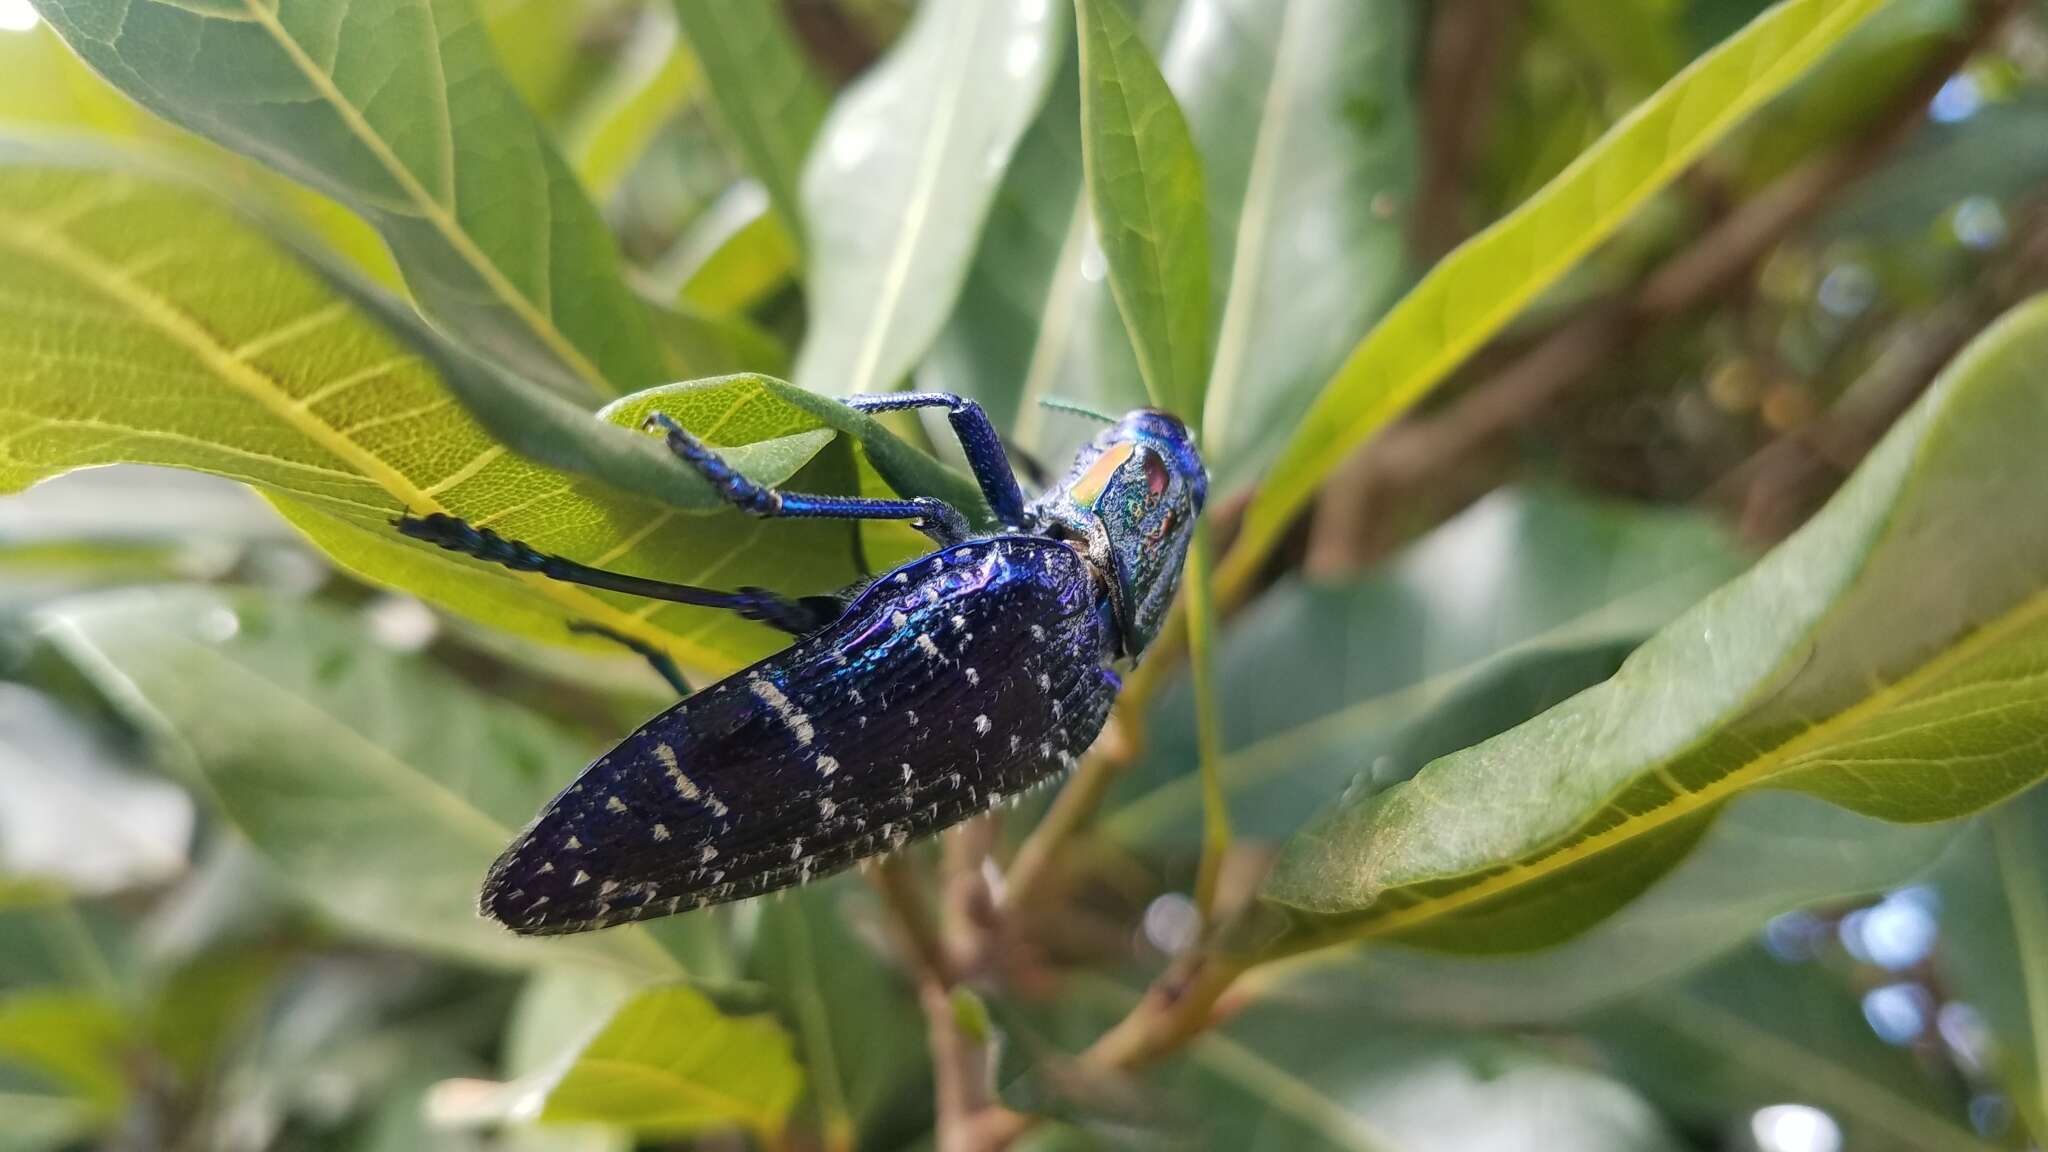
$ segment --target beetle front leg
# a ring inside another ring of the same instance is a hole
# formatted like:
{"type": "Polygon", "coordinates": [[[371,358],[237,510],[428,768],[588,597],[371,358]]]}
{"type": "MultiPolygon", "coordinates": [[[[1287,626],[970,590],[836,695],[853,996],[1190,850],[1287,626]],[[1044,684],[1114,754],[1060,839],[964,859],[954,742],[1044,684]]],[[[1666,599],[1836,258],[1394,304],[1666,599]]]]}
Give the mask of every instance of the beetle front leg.
{"type": "Polygon", "coordinates": [[[854,410],[869,413],[936,407],[945,407],[950,423],[983,494],[998,522],[1015,531],[1025,526],[1025,503],[1008,453],[981,404],[953,393],[928,392],[918,393],[866,394],[847,397],[844,402],[854,410]]]}

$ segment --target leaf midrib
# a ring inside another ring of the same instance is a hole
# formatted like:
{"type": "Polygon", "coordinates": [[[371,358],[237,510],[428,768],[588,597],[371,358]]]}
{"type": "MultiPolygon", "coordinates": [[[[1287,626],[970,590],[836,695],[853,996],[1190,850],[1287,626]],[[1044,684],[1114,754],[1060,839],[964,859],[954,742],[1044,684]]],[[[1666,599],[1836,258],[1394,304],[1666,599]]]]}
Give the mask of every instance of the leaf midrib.
{"type": "Polygon", "coordinates": [[[947,149],[939,145],[949,135],[974,53],[967,48],[977,39],[981,15],[998,7],[980,0],[971,0],[965,5],[949,5],[954,23],[940,43],[951,49],[939,90],[928,98],[939,101],[937,113],[930,118],[920,140],[920,157],[908,203],[898,218],[904,223],[884,274],[874,320],[870,323],[851,378],[853,394],[877,391],[875,378],[883,351],[895,327],[894,316],[900,306],[917,246],[932,214],[930,206],[947,149]]]}
{"type": "MultiPolygon", "coordinates": [[[[1481,881],[1375,917],[1368,908],[1361,920],[1288,946],[1289,951],[1306,950],[1350,939],[1381,937],[1500,896],[1721,803],[1809,753],[1826,748],[1833,738],[1885,713],[2012,633],[2048,617],[2048,588],[2032,594],[1908,674],[1704,786],[1639,815],[1630,815],[1606,830],[1582,838],[1527,863],[1517,863],[1481,881]]],[[[1610,806],[1606,804],[1578,824],[1579,828],[1610,806]]]]}
{"type": "MultiPolygon", "coordinates": [[[[616,391],[602,373],[510,279],[476,243],[461,222],[428,190],[337,85],[332,75],[315,61],[259,0],[243,0],[252,22],[261,26],[318,94],[336,112],[351,135],[355,137],[402,190],[412,205],[495,295],[566,367],[604,394],[616,391]]],[[[452,188],[457,179],[452,129],[445,134],[448,139],[448,178],[452,188]]],[[[438,70],[440,58],[439,40],[433,46],[438,70]]],[[[445,102],[445,86],[440,91],[445,102]]]]}
{"type": "MultiPolygon", "coordinates": [[[[115,304],[122,305],[291,428],[384,489],[415,514],[451,511],[395,468],[318,417],[256,366],[235,357],[211,332],[172,302],[52,229],[36,230],[33,223],[0,207],[0,242],[71,273],[115,304]]],[[[725,662],[722,656],[575,587],[529,572],[514,572],[514,577],[574,615],[587,618],[670,651],[687,663],[716,668],[725,662]]]]}
{"type": "MultiPolygon", "coordinates": [[[[586,1053],[576,1059],[577,1067],[595,1073],[610,1073],[600,1078],[637,1078],[657,1083],[675,1095],[687,1098],[719,1116],[758,1130],[768,1123],[768,1113],[762,1106],[690,1079],[683,1073],[659,1064],[617,1057],[586,1053]]],[[[673,1104],[658,1105],[657,1118],[673,1104]]]]}
{"type": "Polygon", "coordinates": [[[1289,67],[1302,23],[1297,17],[1306,0],[1274,0],[1281,5],[1280,22],[1246,184],[1246,194],[1238,215],[1238,228],[1227,292],[1204,404],[1204,425],[1234,438],[1242,432],[1230,422],[1231,410],[1241,383],[1243,360],[1249,347],[1251,317],[1262,288],[1259,272],[1273,224],[1271,201],[1277,191],[1278,159],[1296,111],[1300,69],[1289,67]]]}

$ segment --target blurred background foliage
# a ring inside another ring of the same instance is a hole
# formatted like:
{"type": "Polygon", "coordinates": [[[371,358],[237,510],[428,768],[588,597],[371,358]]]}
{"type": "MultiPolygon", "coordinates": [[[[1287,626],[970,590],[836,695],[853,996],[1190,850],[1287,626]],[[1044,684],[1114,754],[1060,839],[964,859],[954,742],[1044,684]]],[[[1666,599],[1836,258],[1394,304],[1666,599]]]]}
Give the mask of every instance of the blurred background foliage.
{"type": "MultiPolygon", "coordinates": [[[[1213,694],[1232,833],[1214,897],[1266,950],[1223,1000],[1224,1021],[1142,1077],[1076,1062],[1203,929],[1194,893],[1206,841],[1194,688],[1165,653],[1095,822],[1058,846],[946,1024],[934,1024],[879,889],[847,876],[773,900],[543,945],[497,933],[470,913],[483,863],[577,767],[665,702],[651,674],[602,645],[562,646],[566,607],[377,534],[396,497],[477,486],[502,531],[624,566],[817,591],[917,544],[892,530],[764,535],[698,514],[709,498],[562,414],[668,381],[757,372],[828,394],[912,384],[977,396],[1018,447],[1057,464],[1091,428],[1039,399],[1131,406],[1162,386],[1137,347],[1183,323],[1208,333],[1168,387],[1204,422],[1220,540],[1258,531],[1257,478],[1295,463],[1354,347],[1448,252],[1558,182],[1648,98],[1679,90],[1666,145],[1749,91],[1673,86],[1770,6],[1749,0],[1090,0],[1098,30],[1127,17],[1158,60],[1200,167],[1207,259],[1097,240],[1120,206],[1083,163],[1119,132],[1087,98],[1105,50],[1058,0],[1015,0],[978,27],[965,0],[286,0],[276,4],[0,0],[0,204],[9,219],[71,222],[122,277],[166,267],[189,309],[251,357],[280,299],[349,318],[300,362],[403,379],[344,417],[381,489],[197,391],[100,317],[46,310],[34,235],[0,252],[0,479],[24,492],[0,500],[0,1149],[930,1148],[953,1038],[973,1041],[1008,1106],[1042,1114],[1031,1148],[2019,1150],[2048,1139],[2048,803],[2035,793],[1980,811],[2039,777],[2043,529],[2042,380],[2048,277],[2048,4],[1890,0],[1671,179],[1644,179],[1641,211],[1567,204],[1595,252],[1553,282],[1496,260],[1438,296],[1444,334],[1477,352],[1339,451],[1226,595],[1213,694]],[[1680,795],[1724,786],[1702,758],[1791,730],[1813,750],[1772,791],[1739,787],[1591,874],[1405,928],[1467,877],[1510,876],[1610,799],[1570,795],[1589,747],[1527,722],[1572,715],[1573,699],[1607,699],[1666,747],[1614,751],[1616,809],[1651,777],[1680,795]],[[313,29],[327,68],[413,165],[396,183],[288,97],[264,99],[276,62],[233,39],[268,21],[313,29]],[[152,168],[69,160],[81,136],[160,158],[282,224],[261,230],[152,168]],[[1177,276],[1151,331],[1112,290],[1140,257],[1177,276]],[[1953,593],[2018,637],[1985,652],[1931,631],[1953,593]],[[1703,625],[1739,633],[1746,671],[1683,643],[1703,625]],[[1421,768],[1461,824],[1397,787],[1421,768]],[[1492,289],[1530,305],[1456,329],[1492,289]],[[1856,475],[1821,522],[1751,570],[1856,475]],[[407,211],[416,183],[457,218],[407,211]]],[[[752,475],[844,490],[963,491],[935,427],[851,421],[777,384],[742,379],[661,399],[744,450],[752,475]]],[[[665,609],[633,625],[714,674],[774,647],[760,631],[665,609]]],[[[1051,797],[1040,793],[986,831],[1006,863],[1051,797]]],[[[1784,44],[1739,42],[1755,84],[1784,44]]],[[[1610,160],[1593,182],[1618,197],[1628,165],[1610,160]]],[[[649,399],[604,410],[631,428],[649,399]]]]}

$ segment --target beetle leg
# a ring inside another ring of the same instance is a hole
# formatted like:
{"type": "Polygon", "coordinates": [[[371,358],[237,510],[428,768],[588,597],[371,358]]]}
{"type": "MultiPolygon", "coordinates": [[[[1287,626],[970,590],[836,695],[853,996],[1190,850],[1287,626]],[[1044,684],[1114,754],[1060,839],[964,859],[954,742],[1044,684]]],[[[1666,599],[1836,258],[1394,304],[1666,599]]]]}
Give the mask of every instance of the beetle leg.
{"type": "Polygon", "coordinates": [[[404,535],[518,571],[533,571],[558,581],[695,606],[728,610],[799,636],[830,624],[845,606],[838,598],[829,596],[790,598],[759,588],[745,588],[729,592],[649,579],[586,566],[557,555],[543,553],[520,541],[509,540],[488,529],[479,529],[456,517],[436,513],[423,517],[404,516],[392,522],[404,535]]]}
{"type": "Polygon", "coordinates": [[[853,520],[907,520],[943,547],[966,541],[971,534],[965,517],[948,503],[928,497],[909,499],[875,499],[786,492],[748,480],[707,446],[665,414],[656,413],[648,417],[646,427],[661,430],[671,451],[706,477],[727,501],[749,513],[766,518],[811,518],[853,520]]]}
{"type": "Polygon", "coordinates": [[[998,521],[1011,530],[1025,527],[1025,504],[1010,457],[982,406],[973,400],[943,392],[854,395],[843,401],[855,410],[870,413],[934,407],[945,407],[950,423],[983,494],[998,521]]]}
{"type": "Polygon", "coordinates": [[[604,626],[584,620],[575,620],[568,623],[568,630],[573,633],[599,636],[624,646],[642,657],[683,698],[689,697],[694,690],[670,656],[654,646],[604,626]]]}

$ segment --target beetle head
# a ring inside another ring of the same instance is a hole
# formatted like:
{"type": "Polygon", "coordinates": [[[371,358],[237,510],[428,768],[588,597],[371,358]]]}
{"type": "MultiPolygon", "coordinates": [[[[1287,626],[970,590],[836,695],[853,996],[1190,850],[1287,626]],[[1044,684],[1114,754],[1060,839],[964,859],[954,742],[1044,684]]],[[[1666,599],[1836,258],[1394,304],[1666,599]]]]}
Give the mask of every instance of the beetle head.
{"type": "Polygon", "coordinates": [[[1099,434],[1079,452],[1067,477],[1041,504],[1042,513],[1109,576],[1126,652],[1137,655],[1156,637],[1174,596],[1199,512],[1206,498],[1207,477],[1190,431],[1178,418],[1158,410],[1138,408],[1099,434]]]}

